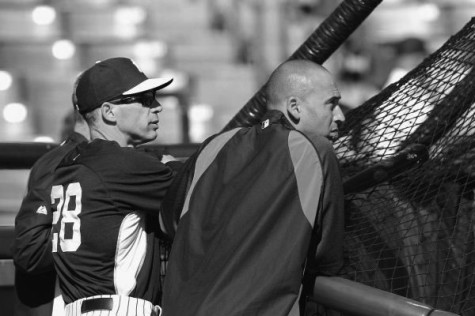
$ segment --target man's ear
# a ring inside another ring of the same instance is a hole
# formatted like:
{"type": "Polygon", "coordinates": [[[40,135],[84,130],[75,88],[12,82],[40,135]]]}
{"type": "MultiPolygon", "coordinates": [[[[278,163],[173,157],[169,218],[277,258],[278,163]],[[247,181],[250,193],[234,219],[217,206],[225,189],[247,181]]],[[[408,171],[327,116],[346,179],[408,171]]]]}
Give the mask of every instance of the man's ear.
{"type": "Polygon", "coordinates": [[[117,119],[116,114],[116,109],[117,107],[115,105],[108,102],[106,102],[102,104],[101,109],[101,115],[105,122],[109,123],[113,123],[116,122],[117,119]]]}
{"type": "Polygon", "coordinates": [[[293,123],[296,124],[300,121],[301,113],[301,109],[299,99],[296,97],[290,97],[287,101],[286,105],[287,109],[286,108],[288,116],[293,123]]]}

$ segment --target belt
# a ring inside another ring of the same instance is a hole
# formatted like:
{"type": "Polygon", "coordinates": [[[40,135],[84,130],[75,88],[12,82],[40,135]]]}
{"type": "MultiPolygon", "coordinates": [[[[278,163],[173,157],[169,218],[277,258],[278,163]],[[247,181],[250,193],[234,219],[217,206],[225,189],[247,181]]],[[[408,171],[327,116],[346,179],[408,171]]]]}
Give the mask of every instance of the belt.
{"type": "Polygon", "coordinates": [[[81,313],[87,313],[92,311],[101,310],[109,310],[109,311],[113,309],[113,299],[111,298],[90,298],[92,299],[87,299],[83,301],[82,300],[81,309],[81,313]]]}
{"type": "Polygon", "coordinates": [[[89,312],[100,311],[98,312],[104,311],[109,314],[131,315],[138,316],[161,316],[161,309],[159,305],[154,305],[149,301],[143,299],[120,295],[110,294],[112,295],[100,295],[89,297],[79,299],[65,306],[65,316],[79,316],[79,311],[82,315],[89,312]]]}

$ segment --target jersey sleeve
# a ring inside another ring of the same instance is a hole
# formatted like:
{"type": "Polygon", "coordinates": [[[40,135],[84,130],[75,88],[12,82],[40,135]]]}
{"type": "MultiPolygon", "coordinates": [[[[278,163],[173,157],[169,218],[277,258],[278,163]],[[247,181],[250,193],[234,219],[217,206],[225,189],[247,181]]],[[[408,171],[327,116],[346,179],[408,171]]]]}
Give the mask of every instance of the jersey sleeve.
{"type": "Polygon", "coordinates": [[[164,164],[156,157],[143,152],[130,152],[115,163],[120,165],[109,169],[103,174],[103,181],[105,181],[113,201],[121,209],[133,211],[138,210],[158,215],[161,203],[173,179],[175,172],[171,168],[164,164]]]}
{"type": "Polygon", "coordinates": [[[23,200],[19,211],[15,219],[15,238],[13,250],[13,257],[16,267],[25,272],[35,274],[53,270],[53,261],[51,251],[50,235],[52,224],[52,213],[50,205],[50,198],[48,189],[42,185],[46,180],[35,172],[36,170],[33,168],[28,181],[28,190],[23,200]]]}

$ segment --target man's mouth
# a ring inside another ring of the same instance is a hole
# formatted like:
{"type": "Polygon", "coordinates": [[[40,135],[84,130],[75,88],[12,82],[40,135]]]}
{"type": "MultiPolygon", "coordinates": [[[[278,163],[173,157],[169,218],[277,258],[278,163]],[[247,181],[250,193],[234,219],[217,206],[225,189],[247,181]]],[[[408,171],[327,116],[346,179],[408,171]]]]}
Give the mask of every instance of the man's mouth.
{"type": "Polygon", "coordinates": [[[329,138],[332,142],[333,141],[337,140],[339,136],[339,132],[338,129],[337,129],[330,131],[330,132],[328,136],[328,140],[329,138]]]}

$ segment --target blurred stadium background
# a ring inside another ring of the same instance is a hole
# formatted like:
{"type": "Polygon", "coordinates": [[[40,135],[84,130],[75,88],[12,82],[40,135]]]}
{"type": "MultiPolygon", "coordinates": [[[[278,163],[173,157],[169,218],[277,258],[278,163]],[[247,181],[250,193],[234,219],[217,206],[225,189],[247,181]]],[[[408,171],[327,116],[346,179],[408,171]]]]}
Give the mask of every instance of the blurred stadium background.
{"type": "MultiPolygon", "coordinates": [[[[209,135],[220,130],[262,85],[271,71],[295,51],[312,32],[341,2],[332,0],[66,0],[0,0],[0,142],[61,141],[70,111],[72,84],[79,72],[100,59],[116,56],[127,56],[133,58],[149,76],[172,74],[176,81],[161,97],[165,109],[161,115],[160,133],[156,143],[167,144],[200,142],[209,135]]],[[[415,67],[420,61],[438,48],[470,20],[475,12],[475,0],[384,0],[361,26],[324,65],[337,75],[343,97],[342,102],[346,109],[355,108],[415,67]]],[[[2,170],[0,178],[0,225],[12,225],[24,193],[28,170],[2,170]]]]}
{"type": "MultiPolygon", "coordinates": [[[[420,158],[408,149],[421,146],[428,151],[420,167],[400,166],[398,175],[367,186],[360,179],[345,182],[347,221],[347,278],[465,316],[472,316],[475,310],[474,193],[475,178],[473,171],[475,85],[475,0],[383,0],[363,23],[324,64],[335,74],[343,97],[342,104],[349,117],[342,136],[335,144],[345,181],[363,172],[371,182],[380,178],[399,158],[391,160],[394,154],[405,153],[404,159],[415,160],[420,158]]],[[[132,57],[149,76],[172,75],[176,81],[159,96],[165,109],[161,114],[160,132],[156,144],[165,145],[198,143],[224,127],[263,84],[272,70],[291,55],[333,11],[343,1],[325,0],[0,0],[0,143],[39,142],[59,143],[71,125],[71,89],[77,74],[98,60],[115,56],[132,57]]],[[[0,170],[0,226],[12,226],[25,190],[29,170],[0,170]]],[[[8,269],[0,269],[0,278],[9,280],[8,269]]]]}

